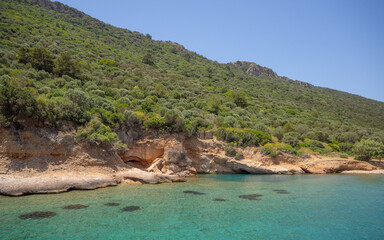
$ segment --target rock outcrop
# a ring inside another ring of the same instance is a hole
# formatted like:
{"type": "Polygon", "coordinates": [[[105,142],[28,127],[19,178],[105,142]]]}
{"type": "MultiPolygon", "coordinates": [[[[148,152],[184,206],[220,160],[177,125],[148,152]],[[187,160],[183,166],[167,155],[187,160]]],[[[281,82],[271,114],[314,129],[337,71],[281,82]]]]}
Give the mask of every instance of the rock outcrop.
{"type": "Polygon", "coordinates": [[[263,74],[271,77],[278,78],[278,74],[271,69],[266,67],[263,67],[255,63],[244,61],[236,61],[238,62],[233,62],[232,64],[238,67],[246,67],[246,68],[245,72],[250,75],[259,76],[263,74]]]}
{"type": "Polygon", "coordinates": [[[275,158],[265,156],[253,148],[237,149],[244,154],[244,159],[238,160],[225,155],[224,143],[215,139],[200,139],[196,137],[187,137],[182,134],[157,134],[131,138],[127,137],[125,141],[128,145],[128,149],[118,151],[76,142],[73,131],[61,131],[45,128],[11,129],[0,129],[0,194],[16,196],[24,194],[39,193],[54,193],[66,191],[72,189],[93,189],[101,187],[112,186],[122,183],[156,183],[185,181],[185,177],[201,173],[235,173],[258,174],[294,174],[313,173],[317,174],[334,173],[349,171],[375,171],[381,168],[367,162],[327,157],[311,156],[311,158],[302,158],[285,154],[281,154],[275,158]]]}

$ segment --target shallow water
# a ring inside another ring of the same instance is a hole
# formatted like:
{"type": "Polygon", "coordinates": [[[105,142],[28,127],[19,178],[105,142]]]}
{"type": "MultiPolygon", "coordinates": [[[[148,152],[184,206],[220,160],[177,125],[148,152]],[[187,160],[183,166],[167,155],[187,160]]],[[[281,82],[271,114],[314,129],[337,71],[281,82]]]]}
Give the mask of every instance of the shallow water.
{"type": "Polygon", "coordinates": [[[60,194],[40,195],[31,195],[20,197],[10,197],[0,196],[0,239],[384,239],[384,176],[321,175],[204,175],[197,177],[189,178],[188,182],[154,185],[123,185],[89,191],[72,191],[60,194]],[[49,218],[22,220],[19,216],[36,211],[49,211],[57,214],[49,218]],[[82,204],[89,207],[80,209],[63,209],[66,205],[82,204]],[[259,194],[254,201],[238,196],[259,194]],[[137,206],[134,211],[122,211],[123,207],[137,206]],[[107,207],[106,203],[117,203],[121,205],[107,207]],[[192,191],[205,194],[193,194],[183,191],[192,191]],[[214,201],[214,199],[221,199],[227,201],[214,201]]]}

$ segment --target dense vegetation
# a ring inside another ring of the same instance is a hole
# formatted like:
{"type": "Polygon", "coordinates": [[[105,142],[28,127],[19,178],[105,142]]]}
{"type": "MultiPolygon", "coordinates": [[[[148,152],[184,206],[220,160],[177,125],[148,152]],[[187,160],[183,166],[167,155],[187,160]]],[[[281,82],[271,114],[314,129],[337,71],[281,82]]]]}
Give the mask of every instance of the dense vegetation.
{"type": "Polygon", "coordinates": [[[302,151],[309,150],[326,154],[333,152],[354,153],[354,143],[366,144],[368,140],[379,144],[379,150],[374,152],[376,157],[383,154],[384,132],[384,103],[342,92],[313,86],[278,76],[271,70],[266,68],[259,75],[249,70],[251,63],[242,62],[222,64],[207,59],[173,42],[155,41],[149,36],[108,25],[63,4],[46,0],[0,0],[0,126],[7,127],[24,119],[34,119],[43,124],[59,128],[66,120],[78,124],[78,138],[96,143],[107,142],[122,146],[115,133],[119,129],[135,128],[154,129],[164,132],[185,132],[188,136],[200,131],[214,131],[217,137],[238,146],[264,146],[265,154],[273,154],[277,149],[293,154],[303,154],[302,151]]]}

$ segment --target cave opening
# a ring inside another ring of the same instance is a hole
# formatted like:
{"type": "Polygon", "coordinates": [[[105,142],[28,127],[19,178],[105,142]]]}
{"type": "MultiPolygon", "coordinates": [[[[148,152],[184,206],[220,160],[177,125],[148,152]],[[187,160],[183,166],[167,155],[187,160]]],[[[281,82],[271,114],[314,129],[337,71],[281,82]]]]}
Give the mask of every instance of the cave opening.
{"type": "Polygon", "coordinates": [[[124,163],[128,165],[129,166],[141,169],[145,169],[151,164],[146,161],[145,160],[135,156],[131,156],[123,159],[124,163]]]}

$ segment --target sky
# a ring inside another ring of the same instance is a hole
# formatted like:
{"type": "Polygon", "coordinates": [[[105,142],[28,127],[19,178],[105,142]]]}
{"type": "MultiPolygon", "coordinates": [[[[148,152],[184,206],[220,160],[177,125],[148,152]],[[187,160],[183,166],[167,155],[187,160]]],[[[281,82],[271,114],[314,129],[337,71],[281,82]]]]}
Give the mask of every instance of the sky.
{"type": "Polygon", "coordinates": [[[61,0],[60,1],[104,22],[119,27],[151,35],[154,40],[168,40],[179,43],[189,50],[221,63],[226,63],[239,60],[253,62],[273,69],[279,75],[306,82],[318,86],[336,89],[384,102],[384,0],[268,0],[263,1],[253,0],[192,0],[188,1],[176,0],[61,0]]]}

